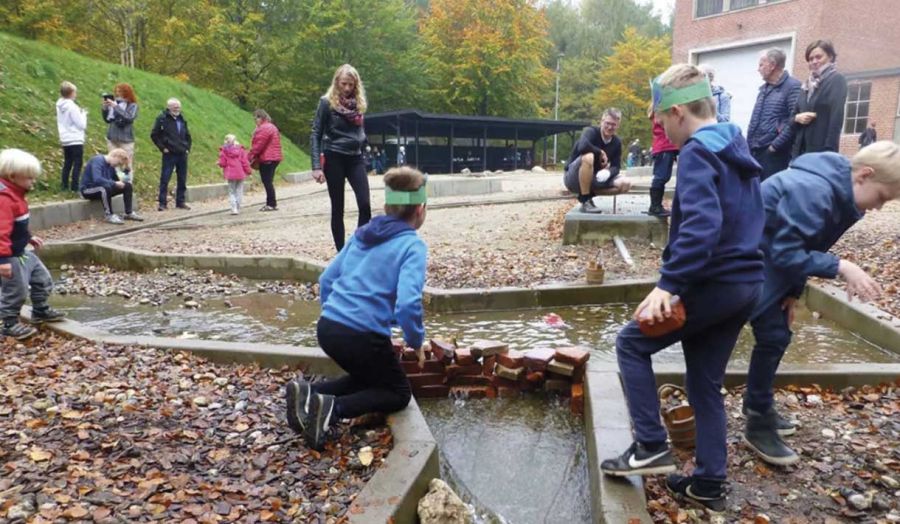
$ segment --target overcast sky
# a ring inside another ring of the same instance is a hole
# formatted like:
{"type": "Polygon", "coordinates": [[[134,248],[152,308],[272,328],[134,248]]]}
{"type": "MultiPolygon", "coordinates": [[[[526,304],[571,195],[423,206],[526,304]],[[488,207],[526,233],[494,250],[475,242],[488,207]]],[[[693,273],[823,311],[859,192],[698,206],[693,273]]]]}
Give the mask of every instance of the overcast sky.
{"type": "Polygon", "coordinates": [[[647,4],[652,2],[654,14],[661,15],[661,19],[666,23],[668,22],[672,11],[674,8],[675,0],[637,0],[641,3],[647,4]]]}

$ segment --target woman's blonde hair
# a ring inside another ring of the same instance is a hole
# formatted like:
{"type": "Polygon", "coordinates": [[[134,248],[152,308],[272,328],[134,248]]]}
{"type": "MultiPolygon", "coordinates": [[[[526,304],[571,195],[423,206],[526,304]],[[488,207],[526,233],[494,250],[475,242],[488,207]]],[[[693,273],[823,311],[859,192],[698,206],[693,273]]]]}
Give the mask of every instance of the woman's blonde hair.
{"type": "Polygon", "coordinates": [[[18,175],[33,179],[39,178],[41,172],[41,166],[39,160],[33,155],[23,150],[11,148],[0,151],[0,178],[11,180],[12,177],[18,175]]]}
{"type": "MultiPolygon", "coordinates": [[[[389,168],[383,179],[385,185],[391,189],[397,191],[418,191],[426,181],[424,175],[418,170],[414,168],[406,166],[389,168]]],[[[411,219],[415,215],[416,209],[422,204],[410,204],[406,205],[386,204],[384,209],[386,214],[405,220],[411,219]]]]}
{"type": "MultiPolygon", "coordinates": [[[[659,83],[661,87],[681,88],[695,84],[705,79],[705,74],[696,66],[689,64],[675,64],[666,70],[659,78],[659,83]]],[[[684,104],[678,104],[684,106],[693,115],[699,118],[715,118],[716,114],[716,110],[715,103],[712,97],[705,98],[684,104]]]]}
{"type": "Polygon", "coordinates": [[[338,85],[340,78],[346,75],[351,77],[355,83],[355,89],[354,96],[357,102],[357,110],[361,113],[365,113],[367,107],[367,103],[365,89],[358,72],[354,67],[349,64],[344,64],[335,71],[331,84],[326,92],[325,96],[332,108],[335,109],[341,104],[339,100],[341,91],[338,85]]]}
{"type": "Polygon", "coordinates": [[[866,166],[871,167],[874,171],[873,180],[889,186],[900,186],[900,146],[891,141],[883,140],[869,145],[863,148],[851,158],[851,165],[853,170],[866,166]]]}
{"type": "Polygon", "coordinates": [[[233,134],[227,134],[224,138],[224,143],[227,144],[237,145],[236,136],[233,134]]]}

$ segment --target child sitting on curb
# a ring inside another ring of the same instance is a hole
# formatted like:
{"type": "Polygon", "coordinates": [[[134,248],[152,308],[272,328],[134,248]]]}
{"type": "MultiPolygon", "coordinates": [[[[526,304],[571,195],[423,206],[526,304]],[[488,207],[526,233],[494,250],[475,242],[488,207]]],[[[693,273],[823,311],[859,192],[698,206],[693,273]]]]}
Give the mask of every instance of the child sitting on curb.
{"type": "Polygon", "coordinates": [[[863,217],[866,210],[879,209],[887,202],[900,197],[900,147],[891,141],[880,141],[865,147],[850,160],[839,154],[831,152],[808,153],[795,159],[787,169],[770,177],[761,185],[766,218],[762,248],[765,255],[765,280],[762,296],[750,319],[756,342],[752,353],[743,408],[747,418],[743,439],[745,444],[766,462],[777,465],[788,465],[799,461],[799,456],[784,443],[781,437],[793,434],[797,428],[777,413],[773,403],[773,382],[780,362],[790,342],[795,303],[802,293],[808,277],[833,278],[840,276],[847,282],[848,300],[855,296],[865,301],[876,298],[881,290],[875,281],[854,263],[827,252],[852,225],[863,217]]]}
{"type": "Polygon", "coordinates": [[[244,179],[251,174],[251,168],[246,150],[236,140],[235,135],[231,134],[225,136],[224,146],[220,148],[218,164],[223,170],[223,175],[228,184],[228,188],[231,211],[231,215],[238,215],[242,202],[244,179]]]}
{"type": "Polygon", "coordinates": [[[321,449],[332,420],[357,417],[372,412],[394,412],[406,407],[411,397],[409,382],[392,348],[391,326],[395,321],[402,329],[407,346],[417,349],[420,365],[424,362],[424,332],[422,297],[425,279],[427,247],[415,232],[424,224],[426,216],[426,186],[423,174],[409,166],[390,169],[385,176],[385,215],[376,217],[357,231],[324,271],[319,280],[322,313],[316,330],[321,349],[349,374],[338,379],[312,383],[299,379],[292,380],[286,385],[287,419],[291,428],[304,434],[309,446],[314,449],[321,449]]]}
{"type": "Polygon", "coordinates": [[[691,476],[669,475],[665,484],[673,494],[717,513],[725,511],[725,486],[727,459],[725,411],[721,392],[726,366],[740,332],[759,296],[763,277],[763,261],[759,246],[763,230],[764,218],[759,179],[760,169],[737,125],[716,122],[716,112],[708,79],[694,65],[673,65],[653,83],[654,112],[670,141],[681,149],[669,237],[657,286],[639,305],[631,322],[617,335],[616,347],[620,374],[634,430],[634,442],[621,456],[602,461],[602,473],[615,476],[646,475],[674,472],[676,468],[660,418],[660,408],[651,356],[680,340],[686,364],[686,388],[696,421],[696,466],[691,476]],[[647,313],[660,323],[672,316],[672,297],[678,294],[687,316],[682,327],[654,337],[643,334],[636,320],[647,313]]]}
{"type": "Polygon", "coordinates": [[[44,243],[41,238],[30,234],[28,226],[29,220],[29,210],[25,194],[30,191],[41,172],[40,162],[32,155],[19,149],[5,149],[0,154],[0,286],[2,290],[0,297],[0,313],[3,321],[2,336],[24,341],[36,333],[36,328],[19,322],[19,315],[30,289],[32,305],[32,322],[36,324],[61,320],[65,315],[46,304],[52,288],[52,277],[33,250],[25,250],[29,244],[35,249],[40,249],[44,243]]]}

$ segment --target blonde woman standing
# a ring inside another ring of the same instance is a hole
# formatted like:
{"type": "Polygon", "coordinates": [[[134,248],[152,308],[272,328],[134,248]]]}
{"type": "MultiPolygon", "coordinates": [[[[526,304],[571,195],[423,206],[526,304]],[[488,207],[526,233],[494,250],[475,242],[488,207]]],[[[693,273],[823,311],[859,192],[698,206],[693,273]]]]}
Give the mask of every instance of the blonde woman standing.
{"type": "Polygon", "coordinates": [[[349,181],[356,198],[359,214],[357,228],[367,224],[371,217],[370,196],[363,155],[366,139],[363,123],[367,106],[364,86],[356,69],[347,63],[336,70],[330,87],[320,100],[312,125],[311,144],[313,175],[318,183],[326,182],[331,203],[331,228],[336,249],[340,252],[345,242],[345,230],[343,221],[345,180],[349,181]]]}

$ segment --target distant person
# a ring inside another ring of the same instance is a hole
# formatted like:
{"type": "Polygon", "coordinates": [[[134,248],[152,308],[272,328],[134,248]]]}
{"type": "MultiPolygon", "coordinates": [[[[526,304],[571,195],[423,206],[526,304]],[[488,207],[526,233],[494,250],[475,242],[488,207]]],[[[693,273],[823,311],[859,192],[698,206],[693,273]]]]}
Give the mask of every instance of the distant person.
{"type": "Polygon", "coordinates": [[[286,386],[287,422],[293,430],[303,433],[308,446],[317,450],[322,449],[330,426],[339,419],[357,417],[370,413],[390,413],[405,409],[411,398],[410,384],[392,349],[391,325],[399,325],[407,346],[416,349],[420,368],[424,363],[423,293],[425,281],[427,247],[416,232],[425,222],[427,193],[423,173],[408,167],[390,169],[385,176],[385,213],[358,229],[346,246],[328,266],[319,278],[321,315],[317,325],[317,336],[320,347],[348,374],[339,378],[311,383],[301,379],[291,380],[286,386]]]}
{"type": "Polygon", "coordinates": [[[164,211],[167,207],[167,200],[168,186],[173,170],[176,171],[176,185],[175,202],[176,208],[187,210],[192,208],[185,202],[186,195],[188,168],[188,158],[192,144],[192,140],[188,125],[182,113],[180,100],[171,97],[167,102],[167,106],[156,119],[150,137],[162,154],[162,161],[159,184],[158,199],[158,211],[164,211]]]}
{"type": "Polygon", "coordinates": [[[373,154],[373,158],[375,169],[376,174],[380,175],[384,174],[385,170],[385,156],[384,151],[375,146],[373,154]]]}
{"type": "Polygon", "coordinates": [[[629,147],[628,152],[628,167],[634,167],[640,164],[641,149],[639,139],[634,139],[634,140],[629,147]]]}
{"type": "Polygon", "coordinates": [[[365,149],[364,156],[364,163],[366,172],[368,176],[374,175],[374,169],[373,167],[374,163],[374,159],[371,146],[367,145],[365,149]]]}
{"type": "Polygon", "coordinates": [[[858,142],[861,148],[865,147],[877,141],[876,123],[873,119],[869,119],[866,129],[861,133],[859,137],[858,142]]]}
{"type": "Polygon", "coordinates": [[[80,192],[83,198],[90,200],[100,200],[103,206],[106,222],[119,225],[123,224],[123,220],[143,221],[142,217],[133,211],[133,187],[131,182],[119,180],[117,170],[128,163],[128,152],[119,148],[111,150],[107,155],[98,154],[91,158],[84,167],[80,182],[80,192]],[[113,212],[112,198],[119,194],[123,195],[125,215],[121,218],[113,212]]]}
{"type": "Polygon", "coordinates": [[[786,56],[782,49],[772,48],[763,52],[758,61],[758,71],[765,83],[760,87],[747,132],[747,140],[753,156],[762,168],[762,180],[787,168],[790,160],[794,136],[794,127],[792,123],[792,115],[801,91],[801,82],[793,77],[785,70],[786,56]]]}
{"type": "Polygon", "coordinates": [[[400,145],[398,149],[397,160],[397,166],[400,167],[406,165],[406,153],[405,146],[400,145]]]}
{"type": "Polygon", "coordinates": [[[18,340],[24,340],[34,335],[37,331],[34,327],[24,324],[18,319],[29,292],[32,304],[32,323],[37,324],[62,320],[65,315],[49,306],[48,299],[52,289],[52,276],[33,250],[26,250],[28,244],[38,251],[43,245],[43,239],[31,235],[29,229],[29,211],[26,193],[31,190],[41,171],[40,163],[33,155],[18,149],[0,150],[0,315],[2,319],[1,339],[8,337],[18,340]]]}
{"type": "Polygon", "coordinates": [[[615,195],[629,192],[632,183],[626,176],[620,176],[622,151],[621,140],[615,135],[621,120],[621,112],[613,107],[602,112],[600,127],[585,127],[581,136],[574,145],[565,167],[564,184],[567,189],[578,196],[578,200],[581,204],[581,211],[587,213],[601,213],[600,208],[596,207],[592,200],[595,195],[615,195]]]}
{"type": "Polygon", "coordinates": [[[653,159],[653,176],[650,191],[650,204],[647,214],[651,216],[666,217],[670,215],[669,211],[664,208],[663,203],[666,185],[671,178],[674,166],[679,150],[677,146],[669,140],[661,124],[657,122],[651,105],[648,115],[652,123],[652,144],[651,151],[653,159]]]}
{"type": "Polygon", "coordinates": [[[137,98],[131,85],[127,83],[120,83],[115,86],[113,95],[103,94],[102,114],[105,122],[109,124],[106,136],[108,153],[114,149],[122,149],[128,154],[128,161],[121,166],[126,178],[130,181],[133,176],[133,167],[135,151],[135,140],[133,126],[134,122],[138,116],[138,109],[137,98]]]}
{"type": "Polygon", "coordinates": [[[60,140],[62,146],[64,161],[61,174],[62,190],[77,191],[80,172],[82,168],[85,136],[85,131],[87,127],[87,111],[76,104],[77,93],[77,86],[65,80],[60,86],[60,97],[56,103],[57,123],[60,140]]]}
{"type": "Polygon", "coordinates": [[[266,204],[259,209],[263,212],[278,211],[276,193],[274,183],[276,168],[283,159],[283,154],[280,141],[280,133],[277,127],[272,123],[271,118],[267,112],[258,108],[254,113],[255,122],[257,126],[253,134],[249,156],[250,163],[257,166],[266,194],[266,204]]]}
{"type": "Polygon", "coordinates": [[[371,208],[368,181],[366,175],[362,149],[366,139],[364,127],[364,114],[367,108],[367,103],[364,86],[356,69],[348,64],[344,64],[335,71],[331,84],[324,96],[320,99],[312,125],[311,143],[313,175],[319,183],[327,182],[328,191],[331,202],[331,230],[336,250],[341,251],[345,244],[344,211],[344,195],[345,181],[349,181],[355,195],[358,209],[357,228],[367,224],[371,218],[371,208]],[[324,167],[320,158],[320,152],[324,159],[324,167]]]}
{"type": "Polygon", "coordinates": [[[802,91],[795,109],[793,125],[796,135],[793,146],[792,156],[796,157],[805,153],[825,151],[839,152],[840,140],[844,118],[845,105],[848,89],[846,79],[836,70],[835,61],[837,56],[833,44],[827,40],[817,40],[806,47],[805,56],[810,72],[810,76],[802,91]]]}
{"type": "Polygon", "coordinates": [[[710,64],[702,64],[699,67],[708,78],[712,87],[713,98],[716,105],[716,116],[717,122],[731,122],[731,103],[732,95],[726,91],[724,87],[715,83],[715,70],[710,64]]]}
{"type": "Polygon", "coordinates": [[[244,180],[252,173],[248,158],[248,154],[242,145],[237,142],[235,135],[230,134],[225,137],[224,144],[220,149],[218,164],[223,170],[223,175],[228,185],[229,199],[231,211],[231,215],[238,215],[242,204],[244,180]]]}
{"type": "MultiPolygon", "coordinates": [[[[531,155],[531,150],[526,150],[524,154],[524,167],[528,169],[532,167],[533,163],[532,154],[531,155]]],[[[470,154],[471,156],[471,151],[470,154]]]]}

